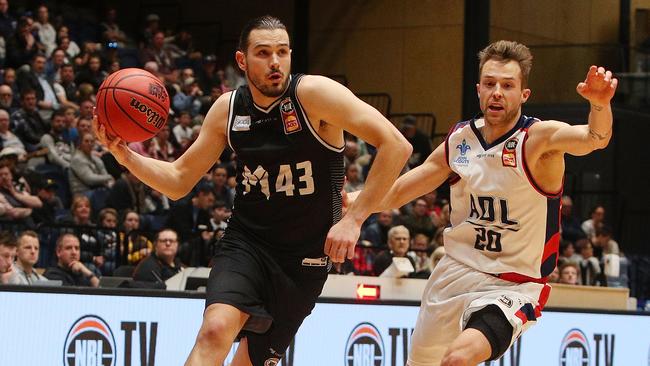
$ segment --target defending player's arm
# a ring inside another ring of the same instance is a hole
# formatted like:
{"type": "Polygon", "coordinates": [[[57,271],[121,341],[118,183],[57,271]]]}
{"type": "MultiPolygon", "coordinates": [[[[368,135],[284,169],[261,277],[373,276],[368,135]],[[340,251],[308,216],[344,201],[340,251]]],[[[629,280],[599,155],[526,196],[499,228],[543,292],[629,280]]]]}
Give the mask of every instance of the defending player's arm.
{"type": "Polygon", "coordinates": [[[201,131],[197,139],[183,155],[173,162],[168,162],[145,157],[134,152],[119,138],[111,140],[105,135],[105,128],[98,123],[96,115],[93,120],[93,127],[100,142],[107,146],[118,162],[125,167],[147,185],[175,200],[183,197],[192,189],[202,176],[217,160],[227,143],[226,130],[230,93],[226,93],[219,98],[210,109],[203,123],[201,131]]]}
{"type": "MultiPolygon", "coordinates": [[[[398,178],[376,208],[377,212],[394,208],[398,208],[425,194],[430,192],[440,186],[452,173],[446,161],[444,143],[439,145],[423,164],[411,170],[398,178]]],[[[347,193],[347,204],[350,205],[356,201],[357,197],[362,191],[347,193]]]]}
{"type": "Polygon", "coordinates": [[[375,109],[359,99],[349,90],[333,80],[318,76],[305,76],[299,87],[299,97],[311,120],[319,120],[347,131],[369,143],[377,148],[377,155],[367,178],[364,189],[355,202],[348,209],[343,219],[330,230],[325,246],[325,252],[336,262],[341,262],[347,257],[352,258],[362,223],[372,212],[376,211],[380,200],[386,193],[401,171],[412,151],[412,147],[395,127],[375,109]]]}
{"type": "Polygon", "coordinates": [[[577,92],[590,102],[590,112],[587,125],[578,125],[572,126],[564,122],[550,121],[533,125],[531,131],[535,130],[535,134],[531,134],[531,143],[538,143],[542,144],[540,151],[567,153],[574,155],[585,155],[597,149],[602,149],[606,147],[611,139],[613,118],[610,102],[615,92],[618,83],[617,79],[612,78],[612,73],[601,67],[591,66],[585,81],[578,84],[577,92]]]}

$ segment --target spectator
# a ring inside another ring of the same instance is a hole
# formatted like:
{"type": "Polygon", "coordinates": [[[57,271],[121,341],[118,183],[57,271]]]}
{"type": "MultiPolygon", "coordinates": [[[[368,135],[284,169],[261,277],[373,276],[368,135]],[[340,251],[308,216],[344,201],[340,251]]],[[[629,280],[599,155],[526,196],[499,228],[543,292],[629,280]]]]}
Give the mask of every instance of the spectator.
{"type": "Polygon", "coordinates": [[[58,28],[57,35],[58,43],[60,48],[65,51],[66,55],[68,59],[73,59],[81,53],[81,49],[75,41],[70,39],[69,33],[69,29],[66,25],[62,25],[58,28]]]}
{"type": "Polygon", "coordinates": [[[32,89],[36,91],[38,111],[43,120],[49,120],[53,111],[59,108],[60,104],[56,96],[52,82],[49,81],[45,73],[46,59],[44,55],[39,53],[34,56],[32,60],[30,69],[18,73],[17,78],[17,82],[21,92],[26,89],[32,89]]]}
{"type": "Polygon", "coordinates": [[[432,262],[429,256],[429,246],[430,238],[425,235],[426,234],[421,234],[416,234],[412,241],[411,250],[407,254],[412,260],[413,258],[415,272],[414,272],[408,276],[414,278],[428,279],[432,270],[432,262]]]}
{"type": "MultiPolygon", "coordinates": [[[[88,99],[84,99],[82,98],[80,103],[79,114],[79,120],[86,119],[84,120],[92,121],[93,117],[93,113],[95,106],[95,104],[92,100],[88,99]]],[[[92,132],[92,127],[89,128],[88,132],[92,132]]],[[[81,135],[81,130],[80,133],[81,135]]]]}
{"type": "Polygon", "coordinates": [[[42,201],[42,206],[33,210],[31,216],[36,225],[41,224],[50,225],[55,223],[57,213],[62,211],[64,207],[61,198],[57,196],[56,191],[59,187],[57,183],[52,179],[43,179],[43,182],[34,185],[34,189],[38,198],[42,201]]]}
{"type": "Polygon", "coordinates": [[[148,194],[149,188],[144,185],[134,174],[127,170],[122,175],[115,183],[110,190],[106,203],[107,207],[111,207],[119,211],[130,209],[140,214],[150,213],[155,211],[155,206],[148,194]]]}
{"type": "Polygon", "coordinates": [[[60,84],[63,89],[65,93],[66,100],[68,101],[67,105],[72,107],[76,110],[80,109],[79,108],[78,102],[79,102],[77,85],[75,81],[75,74],[73,65],[69,64],[65,64],[61,66],[59,73],[60,75],[60,84]]]}
{"type": "Polygon", "coordinates": [[[400,225],[392,228],[388,231],[388,242],[389,250],[383,251],[376,256],[374,264],[374,269],[375,275],[381,275],[392,263],[394,257],[404,257],[409,259],[415,270],[415,263],[411,257],[407,256],[410,238],[409,231],[405,226],[400,225]]]}
{"type": "Polygon", "coordinates": [[[602,259],[603,254],[620,254],[620,250],[619,245],[616,241],[612,239],[612,232],[611,227],[606,225],[602,225],[598,230],[597,228],[593,244],[594,242],[594,256],[599,259],[602,259]]]}
{"type": "Polygon", "coordinates": [[[382,249],[387,247],[388,239],[388,230],[392,227],[393,219],[393,215],[392,210],[386,210],[378,213],[377,221],[363,228],[360,236],[361,240],[370,242],[373,247],[382,249]]]}
{"type": "Polygon", "coordinates": [[[154,252],[142,261],[136,268],[133,276],[134,280],[156,283],[165,288],[164,281],[170,278],[181,270],[181,265],[180,260],[176,257],[178,250],[178,237],[175,231],[170,229],[163,229],[156,235],[154,252]]]}
{"type": "Polygon", "coordinates": [[[586,242],[581,249],[581,256],[582,258],[579,264],[580,270],[580,274],[582,281],[582,285],[596,286],[600,282],[602,285],[601,271],[601,267],[598,259],[593,256],[593,246],[591,242],[586,242]]]}
{"type": "Polygon", "coordinates": [[[602,226],[604,221],[605,215],[605,208],[601,205],[596,205],[591,211],[590,215],[590,219],[583,222],[581,226],[582,230],[590,240],[593,240],[596,234],[596,230],[602,226]]]}
{"type": "Polygon", "coordinates": [[[56,41],[57,34],[53,26],[49,21],[49,11],[46,5],[40,5],[37,9],[37,22],[34,23],[34,29],[37,30],[40,42],[44,45],[45,49],[45,55],[49,57],[54,50],[57,46],[56,41]]]}
{"type": "Polygon", "coordinates": [[[123,257],[122,263],[127,263],[130,265],[136,265],[153,251],[153,243],[146,237],[139,233],[140,221],[139,215],[134,210],[126,210],[123,215],[122,226],[123,230],[120,234],[120,242],[122,246],[120,249],[123,257]]]}
{"type": "Polygon", "coordinates": [[[215,88],[219,91],[219,96],[222,92],[220,87],[221,81],[216,72],[217,68],[217,60],[216,56],[211,54],[204,57],[202,61],[201,68],[198,73],[198,81],[201,88],[204,94],[212,93],[212,89],[215,88]]]}
{"type": "Polygon", "coordinates": [[[227,220],[231,217],[231,206],[227,206],[226,202],[219,200],[217,200],[212,208],[211,213],[210,225],[209,230],[214,233],[219,230],[225,230],[228,224],[227,220]]]}
{"type": "MultiPolygon", "coordinates": [[[[32,213],[32,209],[42,207],[42,202],[38,197],[33,195],[24,186],[14,184],[13,174],[8,165],[4,163],[0,163],[0,194],[8,205],[5,209],[5,213],[4,217],[16,219],[26,219],[32,213]]],[[[31,224],[31,219],[24,222],[31,224]]]]}
{"type": "Polygon", "coordinates": [[[118,265],[120,260],[119,253],[117,225],[118,221],[118,215],[116,210],[112,208],[104,208],[98,213],[99,228],[97,231],[97,237],[104,261],[99,270],[104,275],[110,276],[118,265]]]}
{"type": "Polygon", "coordinates": [[[574,242],[579,239],[587,237],[586,236],[582,229],[579,221],[576,217],[572,215],[572,211],[573,203],[571,197],[567,195],[563,195],[561,199],[561,222],[562,230],[561,234],[563,239],[568,240],[574,242]]]}
{"type": "Polygon", "coordinates": [[[33,24],[33,18],[26,16],[21,16],[17,24],[17,29],[13,36],[7,41],[7,59],[6,64],[13,68],[17,68],[29,63],[38,52],[45,48],[36,38],[32,32],[33,24]]]}
{"type": "Polygon", "coordinates": [[[8,284],[15,273],[13,264],[16,254],[16,242],[13,236],[10,232],[4,231],[0,233],[0,284],[8,284]]]}
{"type": "Polygon", "coordinates": [[[567,262],[561,266],[559,270],[560,273],[559,278],[559,283],[573,285],[579,285],[579,280],[578,276],[579,270],[578,265],[572,262],[567,262]]]}
{"type": "Polygon", "coordinates": [[[50,127],[49,123],[45,122],[38,112],[37,105],[36,91],[32,89],[21,90],[21,108],[17,110],[11,115],[10,119],[16,134],[24,144],[27,151],[31,152],[36,150],[43,135],[49,131],[50,127]]]}
{"type": "Polygon", "coordinates": [[[171,54],[169,50],[165,45],[165,34],[161,31],[155,31],[151,44],[144,49],[141,56],[141,62],[144,64],[149,61],[154,61],[158,64],[159,70],[166,78],[172,74],[176,68],[171,54]]]}
{"type": "Polygon", "coordinates": [[[79,259],[85,266],[98,275],[102,272],[98,270],[104,265],[104,258],[101,251],[101,245],[97,238],[97,232],[94,224],[91,219],[92,206],[90,200],[85,195],[77,195],[73,197],[69,216],[62,217],[59,222],[66,225],[75,226],[72,230],[77,236],[81,244],[81,249],[79,259]]]}
{"type": "Polygon", "coordinates": [[[46,62],[45,69],[45,75],[48,81],[52,83],[59,83],[61,80],[60,70],[63,65],[66,64],[66,55],[64,51],[58,48],[53,51],[51,58],[46,62]]]}
{"type": "Polygon", "coordinates": [[[223,201],[225,206],[229,209],[232,208],[235,194],[233,190],[227,185],[228,174],[226,165],[220,164],[212,169],[211,182],[215,198],[215,200],[219,201],[223,201]]]}
{"type": "Polygon", "coordinates": [[[409,115],[404,118],[401,129],[402,133],[413,147],[413,152],[408,163],[409,167],[413,168],[422,164],[431,153],[432,151],[430,137],[427,136],[416,127],[416,117],[409,115]]]}
{"type": "Polygon", "coordinates": [[[349,140],[345,140],[345,147],[343,152],[344,158],[344,162],[345,166],[349,166],[350,164],[355,163],[357,159],[359,156],[359,149],[358,145],[356,141],[349,140]]]}
{"type": "Polygon", "coordinates": [[[345,174],[346,180],[343,188],[347,192],[352,192],[357,191],[363,189],[364,185],[364,180],[362,174],[360,165],[356,163],[352,163],[347,165],[345,169],[345,174]]]}
{"type": "Polygon", "coordinates": [[[101,32],[104,43],[116,42],[119,48],[123,48],[130,42],[129,38],[125,32],[121,30],[119,26],[116,21],[117,19],[117,13],[116,9],[111,7],[107,9],[105,18],[105,22],[100,23],[101,32]]]}
{"type": "Polygon", "coordinates": [[[183,148],[187,148],[187,147],[192,140],[192,129],[191,125],[192,121],[191,115],[189,111],[182,111],[179,115],[179,122],[172,130],[176,139],[181,145],[183,148]]]}
{"type": "Polygon", "coordinates": [[[202,104],[200,109],[199,114],[204,117],[206,116],[209,110],[217,99],[223,94],[221,90],[218,86],[214,86],[209,90],[209,94],[208,98],[204,97],[200,100],[202,104]]]}
{"type": "Polygon", "coordinates": [[[427,204],[425,200],[421,198],[416,200],[411,213],[404,215],[400,218],[403,225],[407,227],[412,235],[419,233],[422,233],[430,237],[434,236],[436,230],[430,217],[426,215],[427,208],[427,204]]]}
{"type": "MultiPolygon", "coordinates": [[[[113,177],[107,172],[103,162],[100,158],[92,154],[93,148],[95,144],[95,139],[92,133],[84,133],[79,135],[81,136],[81,142],[79,147],[75,152],[72,159],[69,174],[70,187],[73,194],[82,194],[104,196],[107,194],[97,189],[111,187],[114,182],[113,177]]],[[[103,207],[104,201],[99,197],[95,197],[103,207]]]]}
{"type": "MultiPolygon", "coordinates": [[[[87,83],[93,86],[94,90],[97,90],[107,76],[107,73],[101,69],[101,57],[96,54],[89,56],[87,64],[77,75],[75,79],[75,83],[79,85],[87,83]]],[[[89,115],[84,115],[84,117],[89,117],[89,115]]]]}
{"type": "Polygon", "coordinates": [[[158,160],[162,160],[172,162],[175,160],[176,152],[175,148],[169,141],[170,133],[170,129],[169,124],[165,124],[159,131],[156,135],[154,139],[152,139],[152,157],[158,160]]]}
{"type": "Polygon", "coordinates": [[[548,283],[558,283],[560,279],[560,275],[559,268],[560,267],[556,266],[553,271],[548,277],[548,279],[547,277],[548,283]]]}
{"type": "Polygon", "coordinates": [[[80,260],[80,243],[78,238],[74,234],[68,233],[64,233],[57,239],[56,246],[57,266],[48,268],[43,275],[50,280],[60,280],[64,286],[74,286],[95,287],[99,287],[99,280],[95,273],[86,267],[80,260]]]}
{"type": "Polygon", "coordinates": [[[191,117],[195,116],[199,113],[201,106],[200,96],[201,98],[202,93],[196,81],[193,77],[189,77],[182,82],[181,90],[174,95],[173,100],[173,108],[178,112],[190,112],[191,117]]]}
{"type": "Polygon", "coordinates": [[[14,97],[12,88],[8,85],[2,84],[4,85],[0,85],[0,109],[4,110],[10,115],[18,109],[18,106],[14,97]]]}
{"type": "Polygon", "coordinates": [[[52,164],[60,168],[61,172],[65,169],[69,169],[74,148],[73,144],[66,141],[64,135],[66,130],[65,119],[65,110],[56,110],[52,116],[50,132],[43,135],[39,145],[48,149],[47,160],[49,164],[52,164]]]}
{"type": "Polygon", "coordinates": [[[209,211],[214,204],[214,194],[210,185],[202,184],[198,189],[196,196],[190,200],[175,206],[171,209],[166,226],[170,227],[176,231],[183,242],[189,241],[195,237],[200,233],[199,226],[206,228],[210,226],[210,215],[209,211]]]}
{"type": "MultiPolygon", "coordinates": [[[[160,17],[156,14],[148,14],[145,19],[145,27],[143,31],[142,38],[142,42],[145,43],[141,45],[141,48],[149,46],[153,41],[154,35],[158,33],[158,32],[163,33],[160,29],[160,17]]],[[[164,40],[164,33],[163,35],[163,42],[164,40]]]]}
{"type": "Polygon", "coordinates": [[[63,135],[65,143],[70,143],[74,146],[76,146],[79,138],[77,127],[77,119],[75,114],[75,110],[73,107],[65,106],[61,108],[63,112],[65,119],[65,129],[63,135]]]}
{"type": "Polygon", "coordinates": [[[12,284],[25,285],[32,285],[37,281],[46,281],[47,279],[34,270],[34,267],[38,261],[39,257],[39,251],[40,245],[38,235],[35,231],[27,230],[20,234],[17,241],[17,252],[16,261],[14,265],[14,274],[9,282],[12,284]]]}
{"type": "MultiPolygon", "coordinates": [[[[0,108],[0,135],[1,145],[3,149],[8,148],[12,149],[11,151],[15,152],[19,158],[19,160],[24,160],[26,154],[25,147],[21,140],[13,133],[9,129],[10,121],[10,117],[6,110],[0,108]]],[[[1,94],[1,88],[0,91],[1,94]]]]}
{"type": "Polygon", "coordinates": [[[9,0],[0,0],[0,36],[4,38],[5,41],[8,41],[13,35],[15,31],[16,21],[14,17],[9,13],[9,0]]]}
{"type": "Polygon", "coordinates": [[[559,251],[560,255],[558,261],[558,267],[565,263],[572,262],[577,264],[582,260],[581,256],[575,253],[575,247],[573,243],[569,241],[565,240],[560,240],[560,246],[559,251]]]}

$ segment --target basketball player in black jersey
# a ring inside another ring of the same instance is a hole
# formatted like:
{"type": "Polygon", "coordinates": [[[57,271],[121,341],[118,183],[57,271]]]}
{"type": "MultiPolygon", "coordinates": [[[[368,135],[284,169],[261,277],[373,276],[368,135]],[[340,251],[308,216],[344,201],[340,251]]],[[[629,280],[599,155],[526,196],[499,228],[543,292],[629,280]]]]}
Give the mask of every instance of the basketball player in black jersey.
{"type": "Polygon", "coordinates": [[[232,365],[268,366],[277,364],[303,320],[311,311],[327,277],[328,261],[341,262],[353,256],[361,225],[397,177],[411,152],[411,147],[402,135],[376,110],[355,97],[347,88],[325,77],[290,74],[291,54],[289,37],[284,25],[276,18],[266,16],[252,20],[243,28],[236,57],[238,65],[246,74],[248,85],[220,97],[207,114],[198,139],[179,159],[172,163],[145,158],[133,152],[119,139],[109,139],[95,118],[95,127],[100,140],[107,145],[118,161],[147,184],[173,199],[184,197],[215,162],[227,144],[237,153],[237,182],[233,213],[209,278],[203,324],[186,365],[221,365],[236,337],[242,338],[232,365]],[[364,191],[341,219],[341,189],[343,182],[343,129],[377,147],[377,156],[368,177],[364,191]]]}

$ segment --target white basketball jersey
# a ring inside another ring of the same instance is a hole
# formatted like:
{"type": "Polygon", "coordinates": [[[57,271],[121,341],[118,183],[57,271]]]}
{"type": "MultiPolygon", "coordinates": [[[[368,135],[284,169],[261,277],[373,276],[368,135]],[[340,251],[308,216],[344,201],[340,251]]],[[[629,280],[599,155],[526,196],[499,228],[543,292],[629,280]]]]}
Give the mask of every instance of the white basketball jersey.
{"type": "Polygon", "coordinates": [[[457,175],[450,179],[451,193],[451,226],[444,230],[445,252],[458,261],[483,272],[496,275],[506,280],[517,282],[545,282],[545,278],[553,271],[557,263],[560,234],[560,192],[550,194],[542,191],[535,183],[526,165],[524,149],[529,127],[538,120],[522,116],[514,128],[491,144],[486,143],[478,129],[484,125],[483,119],[462,122],[453,127],[445,142],[447,161],[452,171],[457,175]]]}

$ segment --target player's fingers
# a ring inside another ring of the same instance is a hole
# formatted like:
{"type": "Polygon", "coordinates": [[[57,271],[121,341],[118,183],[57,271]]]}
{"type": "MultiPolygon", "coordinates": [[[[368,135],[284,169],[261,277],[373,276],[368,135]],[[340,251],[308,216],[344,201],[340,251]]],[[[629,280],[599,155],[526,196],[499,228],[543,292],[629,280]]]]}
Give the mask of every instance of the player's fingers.
{"type": "Polygon", "coordinates": [[[341,263],[345,261],[347,250],[347,245],[343,244],[339,246],[337,250],[337,256],[340,263],[341,261],[341,263]]]}
{"type": "Polygon", "coordinates": [[[612,72],[610,71],[606,71],[605,74],[605,81],[610,82],[610,81],[612,77],[612,72]]]}
{"type": "Polygon", "coordinates": [[[600,77],[600,75],[603,75],[604,77],[605,72],[605,68],[603,67],[598,67],[598,71],[597,71],[600,77]]]}
{"type": "Polygon", "coordinates": [[[348,259],[352,260],[354,258],[355,250],[355,244],[356,243],[352,242],[347,246],[347,259],[348,259]]]}
{"type": "Polygon", "coordinates": [[[326,239],[326,241],[324,247],[324,253],[331,256],[332,241],[329,236],[326,239]]]}
{"type": "Polygon", "coordinates": [[[617,78],[613,78],[611,82],[610,87],[615,90],[616,90],[618,84],[618,80],[617,78]]]}

